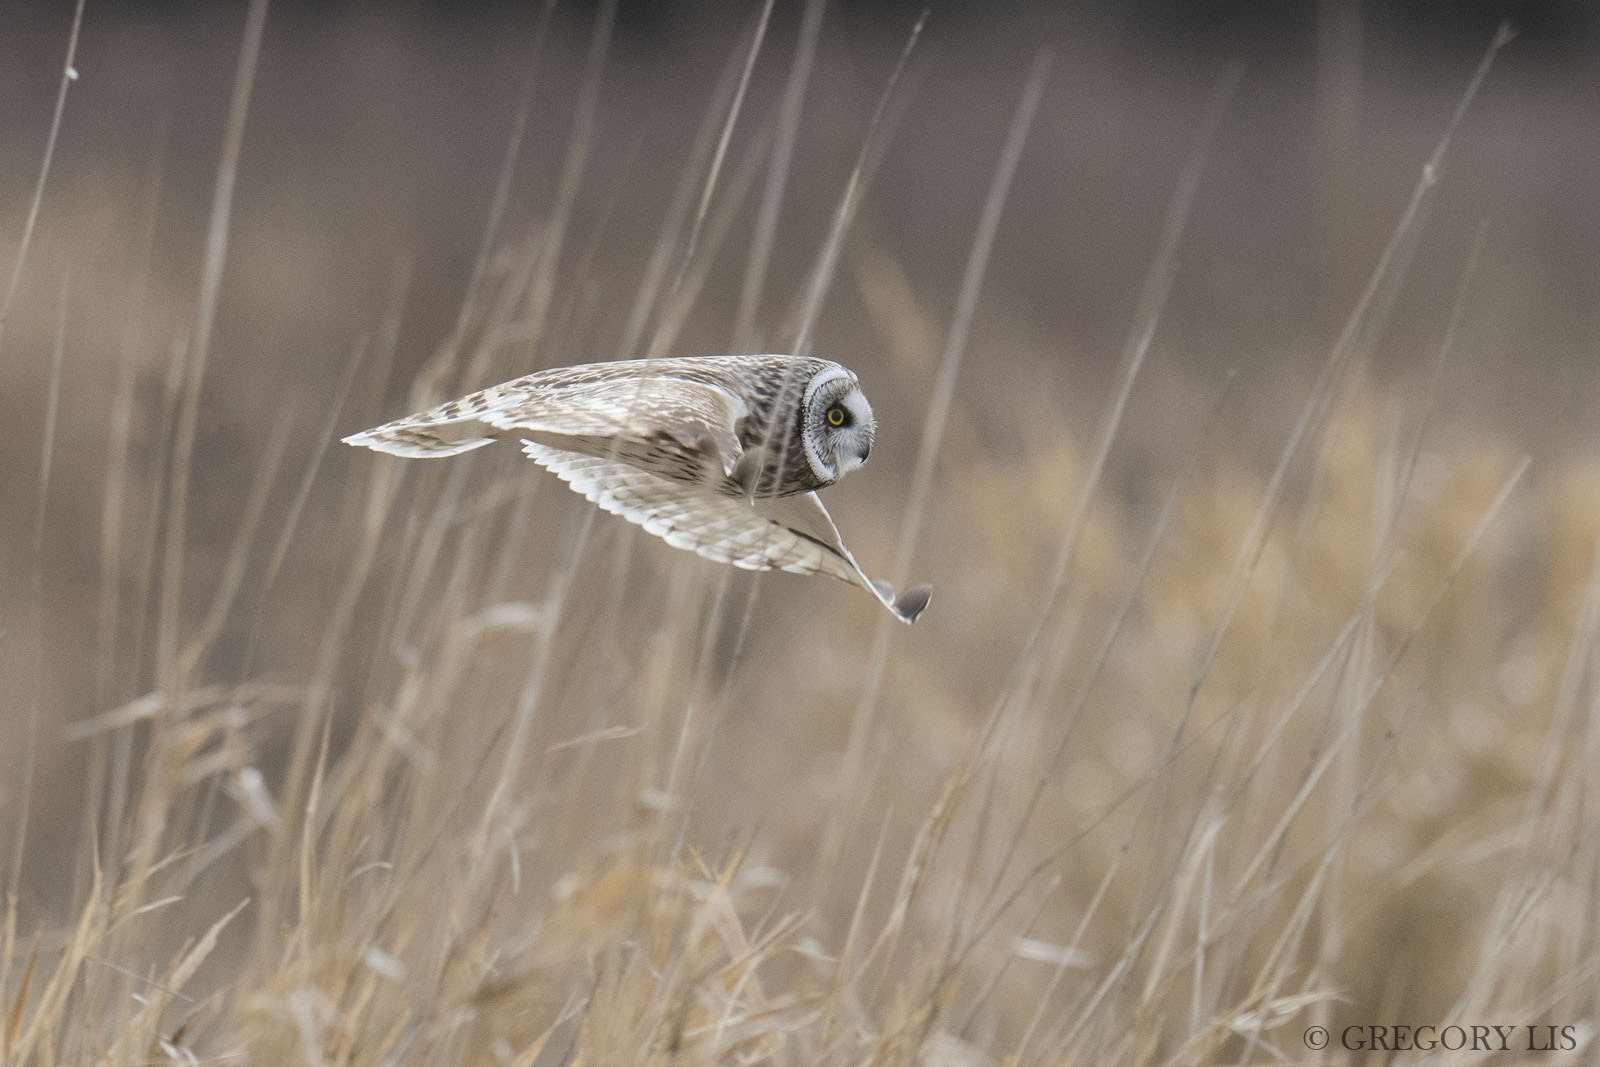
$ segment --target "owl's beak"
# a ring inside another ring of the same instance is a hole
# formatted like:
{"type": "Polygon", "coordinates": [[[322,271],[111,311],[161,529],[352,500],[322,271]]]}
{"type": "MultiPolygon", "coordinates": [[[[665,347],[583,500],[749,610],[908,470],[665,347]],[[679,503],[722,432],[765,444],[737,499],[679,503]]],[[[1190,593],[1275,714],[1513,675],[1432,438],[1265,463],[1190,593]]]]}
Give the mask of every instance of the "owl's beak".
{"type": "Polygon", "coordinates": [[[863,465],[868,457],[871,447],[870,441],[855,439],[837,441],[835,445],[835,455],[837,463],[836,477],[842,477],[863,465]]]}

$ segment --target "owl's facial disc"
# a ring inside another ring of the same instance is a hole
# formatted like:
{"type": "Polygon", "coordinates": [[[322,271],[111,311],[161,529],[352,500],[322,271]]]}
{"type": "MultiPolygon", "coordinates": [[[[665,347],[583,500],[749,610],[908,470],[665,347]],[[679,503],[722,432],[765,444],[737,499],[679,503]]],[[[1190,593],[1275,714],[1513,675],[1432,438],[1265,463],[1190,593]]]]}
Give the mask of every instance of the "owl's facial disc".
{"type": "Polygon", "coordinates": [[[872,410],[854,375],[841,369],[817,376],[807,390],[804,441],[807,458],[814,474],[823,482],[833,482],[861,466],[867,459],[873,446],[876,424],[872,410]]]}

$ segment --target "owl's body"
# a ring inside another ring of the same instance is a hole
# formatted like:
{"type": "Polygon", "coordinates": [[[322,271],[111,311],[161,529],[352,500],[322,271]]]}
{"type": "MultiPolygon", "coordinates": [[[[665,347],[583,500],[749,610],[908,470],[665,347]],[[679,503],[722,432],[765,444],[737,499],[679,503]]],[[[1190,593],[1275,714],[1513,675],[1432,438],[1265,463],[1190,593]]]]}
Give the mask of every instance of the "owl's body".
{"type": "Polygon", "coordinates": [[[927,587],[915,587],[896,597],[886,584],[868,578],[845,547],[815,492],[865,463],[874,440],[876,421],[853,373],[827,360],[787,355],[735,355],[622,361],[550,369],[521,377],[344,439],[346,443],[413,458],[448,457],[507,438],[521,441],[524,452],[604,509],[639,524],[676,546],[747,569],[776,569],[832,575],[868,589],[905,622],[912,622],[928,602],[927,587]]]}

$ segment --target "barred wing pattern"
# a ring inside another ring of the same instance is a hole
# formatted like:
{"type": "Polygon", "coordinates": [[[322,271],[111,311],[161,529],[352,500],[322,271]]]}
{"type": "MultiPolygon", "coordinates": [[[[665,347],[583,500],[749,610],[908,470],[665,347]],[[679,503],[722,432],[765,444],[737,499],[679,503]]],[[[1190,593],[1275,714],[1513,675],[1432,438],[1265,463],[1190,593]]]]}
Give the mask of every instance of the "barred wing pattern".
{"type": "Polygon", "coordinates": [[[682,488],[652,474],[620,462],[557,449],[524,440],[523,451],[597,506],[640,526],[678,548],[691,550],[710,560],[753,570],[778,570],[806,574],[826,574],[868,590],[903,621],[913,622],[929,600],[929,588],[917,586],[896,597],[888,585],[868,578],[843,543],[833,522],[815,492],[779,498],[741,498],[708,494],[685,494],[682,488]]]}
{"type": "Polygon", "coordinates": [[[343,439],[347,443],[413,458],[432,458],[460,454],[505,436],[538,435],[554,446],[654,464],[662,475],[689,481],[706,481],[719,469],[724,478],[732,473],[743,451],[735,428],[748,411],[740,397],[716,385],[670,377],[582,380],[545,387],[531,375],[343,439]]]}

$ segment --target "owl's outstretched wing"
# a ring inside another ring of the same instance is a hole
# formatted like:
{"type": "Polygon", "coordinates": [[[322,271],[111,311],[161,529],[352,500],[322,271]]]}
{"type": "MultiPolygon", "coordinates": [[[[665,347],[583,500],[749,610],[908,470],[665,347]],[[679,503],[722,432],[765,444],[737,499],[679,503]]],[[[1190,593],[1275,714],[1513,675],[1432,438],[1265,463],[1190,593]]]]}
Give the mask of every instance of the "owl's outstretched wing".
{"type": "Polygon", "coordinates": [[[809,574],[823,573],[866,589],[906,624],[914,621],[927,604],[932,590],[925,586],[912,587],[897,597],[886,583],[868,578],[843,543],[833,522],[815,493],[752,500],[697,490],[694,486],[668,480],[627,464],[555,448],[524,439],[523,450],[596,505],[642,527],[676,547],[692,550],[711,560],[753,570],[779,570],[809,574]]]}
{"type": "Polygon", "coordinates": [[[505,437],[535,436],[551,447],[622,453],[648,448],[666,436],[688,451],[716,457],[725,475],[733,476],[743,452],[737,429],[749,410],[741,398],[719,385],[667,376],[597,378],[579,374],[564,377],[548,372],[503,383],[414,415],[342,439],[345,443],[412,458],[440,458],[471,450],[505,437]]]}

